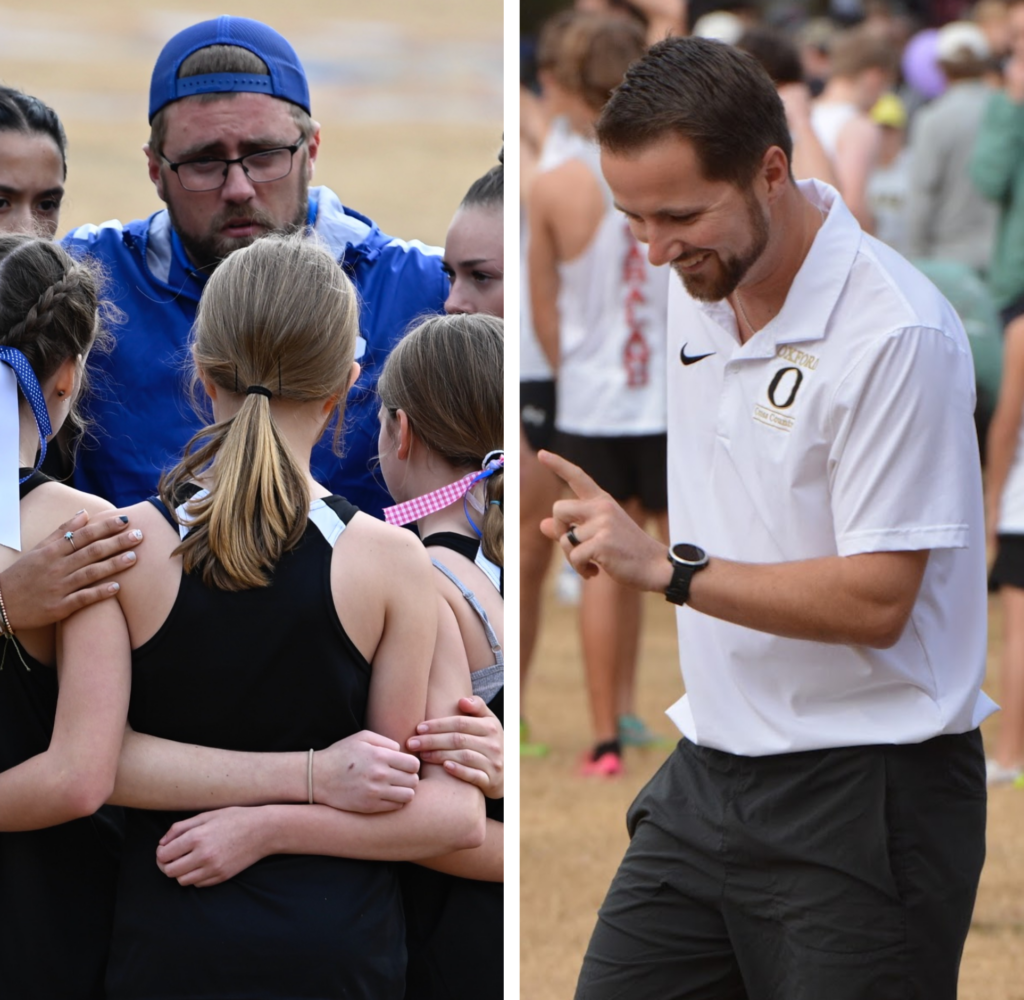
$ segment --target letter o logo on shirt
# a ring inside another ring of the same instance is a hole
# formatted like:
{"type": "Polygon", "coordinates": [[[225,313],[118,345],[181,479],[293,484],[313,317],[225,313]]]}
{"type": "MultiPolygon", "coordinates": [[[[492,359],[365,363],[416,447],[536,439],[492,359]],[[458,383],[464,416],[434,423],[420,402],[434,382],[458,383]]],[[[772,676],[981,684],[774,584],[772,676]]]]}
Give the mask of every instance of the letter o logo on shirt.
{"type": "Polygon", "coordinates": [[[794,366],[789,366],[779,370],[772,379],[767,392],[768,397],[773,406],[779,409],[789,408],[793,403],[804,376],[801,370],[794,366]],[[794,374],[792,380],[785,377],[790,373],[794,374]],[[781,401],[777,396],[782,397],[781,401]]]}

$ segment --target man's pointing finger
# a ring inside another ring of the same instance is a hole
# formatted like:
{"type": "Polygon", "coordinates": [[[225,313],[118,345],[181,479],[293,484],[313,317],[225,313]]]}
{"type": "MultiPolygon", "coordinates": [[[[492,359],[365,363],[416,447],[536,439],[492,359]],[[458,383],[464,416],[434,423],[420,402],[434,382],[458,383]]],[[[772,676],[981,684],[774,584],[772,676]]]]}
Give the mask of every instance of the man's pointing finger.
{"type": "Polygon", "coordinates": [[[579,499],[586,500],[602,496],[604,492],[593,479],[579,467],[556,454],[542,449],[538,454],[539,461],[567,484],[579,499]]]}

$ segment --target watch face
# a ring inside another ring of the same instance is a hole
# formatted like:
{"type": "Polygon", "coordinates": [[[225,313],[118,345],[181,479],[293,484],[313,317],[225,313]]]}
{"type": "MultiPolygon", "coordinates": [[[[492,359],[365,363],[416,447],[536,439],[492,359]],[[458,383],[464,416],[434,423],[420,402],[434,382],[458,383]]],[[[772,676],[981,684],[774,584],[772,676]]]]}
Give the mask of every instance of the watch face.
{"type": "Polygon", "coordinates": [[[688,564],[701,564],[707,561],[707,556],[704,550],[698,546],[688,543],[680,543],[673,546],[671,551],[675,559],[688,564]]]}

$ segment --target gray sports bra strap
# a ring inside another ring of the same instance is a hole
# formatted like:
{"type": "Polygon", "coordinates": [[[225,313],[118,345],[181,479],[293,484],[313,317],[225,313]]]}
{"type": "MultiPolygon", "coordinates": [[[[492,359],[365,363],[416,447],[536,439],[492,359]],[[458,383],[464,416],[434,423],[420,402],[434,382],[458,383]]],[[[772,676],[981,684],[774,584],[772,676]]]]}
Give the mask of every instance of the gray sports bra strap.
{"type": "Polygon", "coordinates": [[[453,572],[436,559],[431,559],[433,565],[447,577],[460,591],[471,607],[481,620],[490,646],[495,658],[495,665],[503,666],[503,649],[491,624],[488,615],[475,596],[458,578],[453,572]]]}

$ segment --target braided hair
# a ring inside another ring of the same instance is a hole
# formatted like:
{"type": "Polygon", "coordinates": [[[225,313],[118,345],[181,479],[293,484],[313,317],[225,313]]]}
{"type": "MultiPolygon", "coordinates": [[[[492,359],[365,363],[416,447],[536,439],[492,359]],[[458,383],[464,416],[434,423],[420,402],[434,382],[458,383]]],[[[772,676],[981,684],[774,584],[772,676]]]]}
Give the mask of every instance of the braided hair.
{"type": "MultiPolygon", "coordinates": [[[[88,263],[74,260],[59,244],[28,235],[0,234],[0,345],[18,349],[27,359],[40,383],[46,382],[68,358],[85,357],[101,336],[98,275],[88,263]]],[[[82,425],[73,409],[69,417],[74,427],[82,425]]]]}

